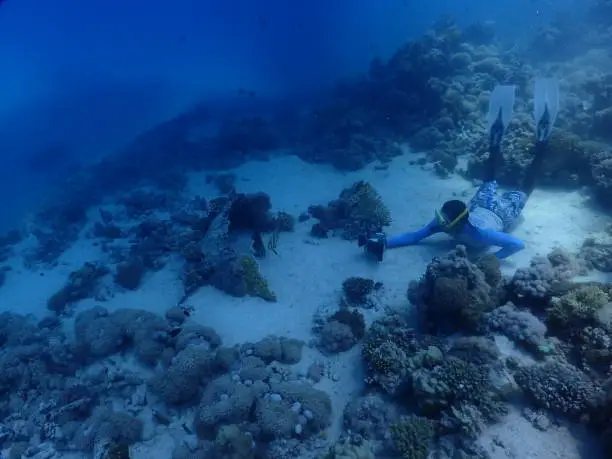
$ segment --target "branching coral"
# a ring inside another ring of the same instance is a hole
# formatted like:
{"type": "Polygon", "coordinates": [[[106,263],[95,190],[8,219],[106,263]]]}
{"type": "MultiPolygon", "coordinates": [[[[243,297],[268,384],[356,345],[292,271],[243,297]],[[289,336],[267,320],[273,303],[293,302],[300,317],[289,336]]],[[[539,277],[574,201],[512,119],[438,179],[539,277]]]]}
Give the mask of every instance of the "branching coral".
{"type": "Polygon", "coordinates": [[[420,334],[408,326],[405,318],[397,314],[392,314],[373,323],[368,330],[362,349],[363,358],[366,364],[367,370],[366,382],[378,385],[390,394],[394,394],[409,384],[411,372],[422,366],[430,368],[442,360],[442,351],[449,347],[443,340],[432,336],[420,334]]]}
{"type": "Polygon", "coordinates": [[[435,436],[435,430],[434,423],[430,420],[425,418],[414,416],[403,416],[398,423],[391,426],[391,435],[397,452],[405,459],[427,459],[430,449],[435,436]]]}
{"type": "Polygon", "coordinates": [[[422,413],[428,416],[437,416],[439,412],[443,411],[455,403],[466,401],[478,403],[490,398],[491,386],[488,367],[474,364],[450,356],[432,370],[419,370],[413,374],[413,391],[422,413]]]}
{"type": "Polygon", "coordinates": [[[548,325],[553,332],[565,337],[570,337],[574,336],[582,329],[586,326],[596,324],[596,314],[609,300],[608,294],[595,285],[586,285],[575,289],[553,302],[552,306],[547,311],[548,325]]]}
{"type": "Polygon", "coordinates": [[[372,293],[376,286],[375,280],[354,276],[344,279],[342,286],[344,297],[349,304],[353,306],[364,306],[368,304],[369,296],[372,293]]]}
{"type": "Polygon", "coordinates": [[[373,376],[378,384],[388,393],[393,394],[404,384],[409,370],[407,354],[393,342],[389,340],[377,345],[371,342],[365,344],[363,349],[364,355],[370,367],[373,376]]]}
{"type": "Polygon", "coordinates": [[[592,403],[601,393],[600,389],[583,373],[572,365],[554,361],[550,361],[545,363],[521,368],[515,374],[516,381],[526,394],[536,405],[570,417],[576,419],[585,413],[592,403]]]}

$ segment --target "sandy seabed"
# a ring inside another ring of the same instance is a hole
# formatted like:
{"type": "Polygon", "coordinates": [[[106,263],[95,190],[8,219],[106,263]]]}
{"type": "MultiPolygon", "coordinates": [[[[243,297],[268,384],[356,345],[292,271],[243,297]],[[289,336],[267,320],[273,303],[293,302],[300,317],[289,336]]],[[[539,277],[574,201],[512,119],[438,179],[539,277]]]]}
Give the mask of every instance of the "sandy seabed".
{"type": "MultiPolygon", "coordinates": [[[[349,276],[363,276],[382,282],[381,302],[391,308],[407,307],[406,290],[409,282],[421,276],[432,257],[447,252],[454,245],[442,234],[420,245],[389,251],[380,265],[366,260],[355,244],[338,238],[314,239],[308,234],[313,220],[296,224],[295,233],[282,233],[278,245],[278,256],[271,254],[260,262],[260,268],[278,297],[277,303],[268,303],[257,298],[234,298],[210,287],[203,288],[190,297],[187,304],[194,307],[193,321],[215,328],[227,346],[248,341],[254,342],[270,334],[310,340],[313,315],[319,311],[332,310],[338,304],[342,281],[349,276]]],[[[418,229],[433,217],[435,208],[451,197],[470,198],[476,189],[473,184],[457,176],[441,180],[430,171],[409,163],[419,155],[408,154],[394,159],[388,169],[370,167],[355,173],[340,173],[327,166],[307,164],[293,156],[278,156],[267,162],[250,162],[232,171],[237,177],[238,192],[264,191],[271,196],[274,210],[282,210],[297,216],[313,204],[323,204],[338,197],[341,190],[358,180],[367,180],[376,188],[391,211],[393,222],[388,230],[390,234],[418,229]]],[[[586,238],[603,230],[610,220],[592,208],[585,193],[535,190],[524,212],[524,219],[513,234],[525,241],[526,249],[503,263],[503,270],[510,274],[518,267],[526,266],[534,255],[547,253],[553,248],[559,246],[571,251],[576,250],[586,238]]],[[[543,431],[538,430],[517,411],[511,411],[503,422],[489,428],[480,440],[493,458],[592,459],[579,438],[587,438],[578,426],[555,426],[543,431]]],[[[32,271],[25,268],[19,258],[14,259],[13,271],[0,291],[1,309],[40,317],[47,314],[46,300],[64,284],[69,273],[88,261],[103,260],[106,256],[92,240],[83,237],[61,257],[58,267],[44,271],[32,271]]],[[[324,362],[328,375],[316,386],[333,396],[334,422],[328,434],[333,437],[341,432],[343,407],[364,388],[359,348],[327,358],[313,348],[305,347],[304,357],[297,367],[306,369],[313,361],[324,362]]],[[[170,263],[163,270],[149,275],[137,291],[117,292],[102,304],[110,310],[121,308],[141,308],[163,315],[168,308],[176,305],[183,292],[176,265],[170,263]]],[[[178,433],[164,432],[133,447],[133,459],[169,459],[178,433]]],[[[206,181],[204,172],[190,175],[189,192],[206,198],[218,193],[206,181]]],[[[366,311],[369,323],[385,311],[381,309],[366,311]]],[[[93,306],[96,300],[84,300],[77,306],[77,312],[93,306]]],[[[72,330],[72,324],[67,320],[67,330],[72,330]]]]}

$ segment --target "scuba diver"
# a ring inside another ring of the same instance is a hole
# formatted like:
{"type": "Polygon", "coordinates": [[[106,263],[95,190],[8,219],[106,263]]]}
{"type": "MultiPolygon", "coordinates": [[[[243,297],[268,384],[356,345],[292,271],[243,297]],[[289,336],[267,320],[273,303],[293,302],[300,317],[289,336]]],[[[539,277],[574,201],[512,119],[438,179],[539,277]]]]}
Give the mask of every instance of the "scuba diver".
{"type": "Polygon", "coordinates": [[[536,137],[534,158],[526,173],[521,191],[520,189],[497,194],[496,170],[503,159],[500,148],[502,139],[509,121],[512,117],[515,98],[515,86],[499,85],[495,87],[490,96],[488,116],[489,148],[489,156],[485,164],[484,181],[477,191],[475,196],[467,203],[460,200],[447,200],[436,213],[435,217],[422,229],[387,238],[381,231],[372,235],[359,236],[359,246],[364,248],[366,253],[382,261],[385,250],[417,244],[422,240],[437,233],[446,233],[470,249],[483,250],[493,246],[500,247],[494,254],[498,259],[504,259],[523,249],[525,245],[521,240],[509,234],[515,226],[528,199],[535,187],[536,180],[542,169],[548,141],[559,108],[559,96],[558,83],[555,79],[540,78],[535,81],[534,100],[534,112],[536,123],[536,137]]]}

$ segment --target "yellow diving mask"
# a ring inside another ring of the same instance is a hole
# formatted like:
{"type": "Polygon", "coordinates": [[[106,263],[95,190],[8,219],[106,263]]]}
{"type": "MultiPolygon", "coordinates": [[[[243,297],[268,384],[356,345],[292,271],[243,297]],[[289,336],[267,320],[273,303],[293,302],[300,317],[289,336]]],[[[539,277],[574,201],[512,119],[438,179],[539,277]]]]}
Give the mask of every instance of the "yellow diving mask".
{"type": "Polygon", "coordinates": [[[446,230],[450,230],[454,228],[468,213],[468,209],[466,208],[456,216],[453,220],[449,220],[440,210],[436,210],[436,217],[439,225],[446,230]]]}

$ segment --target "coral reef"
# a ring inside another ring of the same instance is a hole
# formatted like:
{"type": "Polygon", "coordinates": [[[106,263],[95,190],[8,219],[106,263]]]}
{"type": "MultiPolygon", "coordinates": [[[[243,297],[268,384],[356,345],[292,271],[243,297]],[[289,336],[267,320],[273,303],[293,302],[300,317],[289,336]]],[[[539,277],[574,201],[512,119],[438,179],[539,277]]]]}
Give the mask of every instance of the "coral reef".
{"type": "Polygon", "coordinates": [[[484,314],[488,312],[496,306],[498,297],[495,285],[489,284],[487,278],[491,279],[491,274],[486,275],[478,266],[469,261],[465,247],[459,246],[444,257],[435,258],[428,266],[425,274],[420,281],[411,283],[408,293],[408,298],[418,308],[423,319],[432,329],[447,331],[476,329],[481,322],[484,314]]]}
{"type": "Polygon", "coordinates": [[[346,351],[351,348],[364,337],[366,328],[365,319],[362,313],[357,310],[350,310],[346,308],[342,308],[324,320],[322,324],[317,324],[312,328],[318,336],[318,347],[322,352],[330,354],[346,351]]]}
{"type": "Polygon", "coordinates": [[[140,286],[145,269],[143,262],[139,258],[135,258],[122,263],[117,266],[114,278],[115,282],[122,287],[131,290],[135,290],[140,286]]]}
{"type": "Polygon", "coordinates": [[[342,284],[343,295],[343,299],[348,306],[363,307],[372,307],[372,301],[371,294],[383,285],[373,280],[356,276],[352,276],[344,280],[342,284]]]}
{"type": "Polygon", "coordinates": [[[553,333],[566,337],[571,337],[587,326],[592,326],[597,325],[596,314],[600,310],[610,301],[607,292],[595,285],[586,285],[580,286],[571,290],[557,299],[553,300],[552,304],[547,311],[547,317],[548,325],[553,333]]]}
{"type": "Polygon", "coordinates": [[[346,82],[338,88],[335,99],[316,110],[313,124],[308,131],[309,138],[314,139],[314,145],[301,151],[301,156],[308,161],[329,162],[340,169],[351,170],[358,169],[375,160],[385,164],[398,154],[396,142],[408,140],[416,150],[433,149],[430,156],[441,176],[451,172],[457,163],[456,155],[467,143],[456,137],[456,131],[474,123],[481,104],[481,92],[492,88],[496,82],[511,79],[523,80],[520,67],[500,53],[493,44],[492,31],[482,32],[487,27],[475,26],[463,31],[450,21],[441,19],[427,34],[402,46],[387,60],[375,59],[371,62],[368,74],[354,81],[346,82]]]}
{"type": "Polygon", "coordinates": [[[559,249],[556,249],[546,256],[537,256],[532,259],[529,267],[517,269],[512,278],[509,284],[508,289],[510,296],[515,299],[517,304],[525,302],[529,302],[533,306],[539,304],[546,304],[548,300],[552,297],[558,288],[577,275],[584,272],[582,264],[571,255],[559,249]]]}
{"type": "MultiPolygon", "coordinates": [[[[378,308],[380,282],[354,276],[343,281],[340,307],[315,320],[315,339],[308,343],[290,336],[274,336],[225,348],[214,329],[193,322],[187,300],[201,286],[212,286],[228,294],[277,301],[274,290],[259,270],[267,253],[282,252],[280,233],[302,229],[291,214],[274,209],[267,193],[240,193],[241,182],[230,172],[211,173],[288,151],[309,162],[327,163],[344,170],[356,170],[374,162],[378,174],[411,148],[425,154],[410,163],[446,177],[455,172],[480,180],[488,154],[485,113],[490,92],[499,82],[519,87],[514,116],[503,140],[504,164],[500,165],[498,182],[519,188],[533,159],[532,81],[535,75],[562,75],[563,102],[549,144],[540,184],[567,188],[588,187],[598,203],[609,211],[612,201],[612,97],[609,52],[583,49],[610,43],[610,0],[596,0],[587,5],[588,23],[556,20],[539,28],[531,38],[503,53],[491,24],[480,23],[461,29],[450,20],[440,20],[424,35],[404,44],[388,59],[373,59],[367,74],[344,82],[308,109],[267,106],[266,113],[212,115],[210,106],[196,106],[144,132],[126,147],[64,177],[23,231],[0,237],[0,282],[10,282],[13,247],[23,241],[36,243],[23,254],[26,267],[60,264],[60,257],[82,234],[103,253],[104,263],[87,263],[70,274],[65,285],[46,302],[52,315],[41,320],[6,312],[0,315],[0,441],[12,457],[52,457],[66,452],[108,459],[128,458],[134,445],[161,431],[175,437],[174,459],[215,458],[371,458],[483,457],[473,442],[485,426],[502,418],[519,387],[530,405],[590,426],[612,452],[612,288],[600,282],[576,283],[573,278],[589,269],[612,272],[611,230],[586,240],[577,257],[558,249],[505,277],[495,256],[470,261],[463,246],[431,261],[421,279],[411,281],[407,294],[418,320],[411,323],[413,310],[378,308]],[[77,311],[71,335],[67,319],[85,299],[103,300],[151,281],[158,270],[179,260],[184,296],[161,317],[146,310],[96,306],[77,311]],[[327,383],[333,381],[330,355],[348,351],[349,357],[361,354],[363,367],[351,367],[351,374],[363,371],[368,389],[347,402],[341,438],[326,438],[333,414],[327,383]],[[186,196],[191,171],[202,171],[221,196],[208,198],[186,196]],[[318,357],[293,370],[305,354],[318,357]]],[[[391,213],[372,184],[359,180],[326,205],[311,206],[297,221],[315,220],[311,236],[339,235],[349,241],[391,225],[391,213]]],[[[239,90],[250,110],[255,92],[239,90]]]]}
{"type": "Polygon", "coordinates": [[[598,270],[604,272],[612,272],[612,226],[608,226],[602,234],[595,235],[586,239],[583,244],[580,250],[580,257],[585,263],[588,268],[598,270]]]}
{"type": "Polygon", "coordinates": [[[549,344],[546,337],[548,330],[546,324],[527,310],[521,310],[511,303],[507,303],[486,314],[483,326],[487,331],[496,332],[503,334],[513,341],[531,352],[537,352],[545,348],[549,344]]]}
{"type": "Polygon", "coordinates": [[[242,350],[245,354],[254,356],[262,360],[268,364],[275,361],[285,364],[297,364],[301,359],[304,342],[294,338],[290,338],[269,336],[256,343],[246,343],[242,345],[242,350]]]}
{"type": "Polygon", "coordinates": [[[584,374],[573,366],[555,361],[551,361],[540,364],[520,368],[514,375],[516,381],[524,392],[539,406],[575,419],[588,412],[592,403],[599,394],[599,388],[584,374]]]}
{"type": "Polygon", "coordinates": [[[47,300],[47,308],[59,315],[66,313],[68,308],[71,304],[94,295],[98,280],[109,272],[108,268],[97,263],[86,263],[79,269],[70,273],[69,278],[65,285],[47,300]]]}
{"type": "MultiPolygon", "coordinates": [[[[99,306],[80,312],[75,321],[75,342],[70,342],[53,316],[38,324],[25,317],[8,313],[0,314],[0,334],[3,338],[3,350],[0,357],[2,395],[0,405],[15,411],[3,420],[3,448],[11,447],[11,457],[22,453],[31,458],[41,450],[50,457],[57,452],[84,452],[95,457],[128,457],[129,447],[150,435],[150,422],[159,429],[172,429],[181,422],[186,440],[176,446],[173,457],[207,457],[206,452],[218,457],[248,458],[278,447],[275,442],[281,439],[301,442],[314,437],[329,425],[332,407],[329,396],[300,379],[288,368],[278,365],[293,365],[300,361],[303,342],[290,338],[269,337],[257,343],[245,343],[241,348],[224,348],[214,330],[193,322],[186,316],[180,321],[178,334],[165,319],[143,310],[121,309],[111,312],[99,306]],[[197,440],[191,427],[172,414],[174,407],[195,412],[194,430],[201,438],[197,440]],[[122,353],[132,355],[146,366],[140,367],[121,358],[122,353]]],[[[347,443],[347,455],[352,450],[347,443]]]]}
{"type": "MultiPolygon", "coordinates": [[[[514,84],[518,87],[514,121],[509,124],[502,148],[505,159],[497,179],[505,185],[519,186],[533,157],[532,82],[536,75],[560,76],[564,96],[550,143],[541,183],[567,187],[590,186],[601,204],[609,207],[612,178],[609,125],[612,111],[610,59],[605,47],[610,38],[607,3],[595,1],[585,7],[591,20],[580,23],[561,16],[534,31],[534,36],[507,50],[498,42],[491,24],[477,23],[461,28],[447,17],[439,20],[430,30],[400,46],[388,59],[374,58],[363,74],[345,80],[310,106],[266,105],[265,113],[253,113],[253,91],[240,90],[247,113],[217,113],[209,105],[196,105],[142,133],[124,148],[74,172],[68,180],[63,180],[36,216],[32,231],[39,245],[28,257],[30,264],[56,262],[59,255],[74,242],[86,223],[88,209],[100,205],[107,194],[122,195],[126,214],[135,217],[150,214],[150,208],[170,208],[187,185],[186,171],[206,169],[209,183],[215,184],[222,195],[231,196],[237,181],[230,173],[213,174],[210,170],[227,169],[254,159],[262,160],[289,151],[310,162],[331,164],[343,170],[356,170],[377,161],[377,168],[386,168],[393,158],[407,152],[405,144],[426,153],[425,161],[442,177],[455,172],[462,156],[468,156],[467,176],[482,179],[482,166],[487,157],[486,108],[489,94],[496,84],[514,84]],[[217,130],[210,131],[211,120],[218,117],[217,130]]],[[[94,233],[105,238],[121,238],[123,228],[112,220],[95,225],[94,233]]],[[[312,233],[322,236],[332,228],[320,223],[312,233]]],[[[417,159],[415,165],[425,165],[417,159]]]]}
{"type": "MultiPolygon", "coordinates": [[[[568,187],[593,184],[593,172],[589,165],[593,155],[600,152],[601,146],[595,143],[581,140],[578,136],[569,132],[555,131],[551,137],[548,145],[549,153],[544,164],[542,174],[539,178],[539,184],[568,187]]],[[[532,122],[528,117],[523,117],[511,124],[502,142],[502,148],[504,160],[503,166],[500,170],[497,179],[499,183],[507,186],[520,187],[527,171],[532,162],[535,145],[532,122]]],[[[488,157],[488,147],[484,137],[468,163],[467,176],[471,178],[481,178],[483,167],[488,157]]]]}
{"type": "Polygon", "coordinates": [[[359,436],[349,438],[339,441],[322,457],[319,459],[374,459],[375,457],[372,451],[370,443],[359,436]]]}
{"type": "Polygon", "coordinates": [[[384,440],[389,430],[391,425],[397,422],[399,418],[398,408],[394,404],[387,402],[378,394],[371,394],[353,399],[346,407],[344,413],[344,421],[345,425],[350,431],[360,435],[364,438],[372,441],[379,440],[384,440]]]}
{"type": "Polygon", "coordinates": [[[309,208],[310,215],[319,220],[318,232],[339,231],[341,236],[346,239],[355,240],[362,234],[380,231],[391,223],[390,211],[383,202],[381,197],[371,184],[362,181],[354,183],[350,188],[343,189],[338,199],[330,202],[327,206],[316,205],[309,208]]]}
{"type": "Polygon", "coordinates": [[[409,417],[404,416],[395,424],[391,426],[391,434],[396,448],[401,457],[407,459],[425,459],[428,457],[431,445],[435,435],[435,430],[434,423],[428,419],[414,416],[409,417]]]}
{"type": "MultiPolygon", "coordinates": [[[[112,262],[116,263],[114,278],[116,284],[130,290],[138,289],[149,271],[157,271],[177,254],[185,261],[181,278],[185,292],[184,300],[202,286],[211,285],[234,296],[256,295],[268,301],[275,301],[275,295],[259,271],[258,262],[252,257],[266,254],[262,234],[274,230],[277,225],[278,215],[282,215],[283,230],[289,229],[290,216],[283,214],[271,215],[270,197],[264,193],[246,194],[233,194],[207,201],[200,198],[160,200],[144,192],[140,194],[131,194],[124,203],[130,216],[129,225],[124,223],[118,214],[112,217],[115,224],[122,224],[122,234],[129,237],[129,241],[105,241],[103,247],[112,262]],[[152,215],[153,210],[162,205],[165,210],[170,213],[170,219],[161,220],[152,215]]],[[[61,292],[49,302],[53,304],[62,299],[61,292]]],[[[81,295],[74,302],[86,297],[81,295]]]]}
{"type": "Polygon", "coordinates": [[[251,296],[259,297],[267,301],[273,302],[277,300],[275,293],[271,291],[267,282],[260,273],[257,262],[252,256],[243,256],[240,261],[240,265],[243,271],[242,279],[244,284],[245,293],[251,296]]]}
{"type": "MultiPolygon", "coordinates": [[[[395,397],[403,405],[410,407],[416,416],[424,418],[435,427],[436,437],[440,432],[444,435],[458,435],[475,439],[488,422],[498,421],[505,413],[503,383],[500,387],[492,381],[503,378],[503,372],[498,366],[499,352],[491,341],[478,337],[461,339],[451,344],[446,339],[420,334],[409,328],[404,320],[397,316],[389,316],[384,320],[375,322],[368,331],[363,347],[363,357],[367,367],[366,382],[395,397]]],[[[433,442],[433,436],[426,443],[433,442]]],[[[421,446],[418,454],[423,454],[421,446]]],[[[406,451],[401,454],[413,454],[406,451]]]]}

